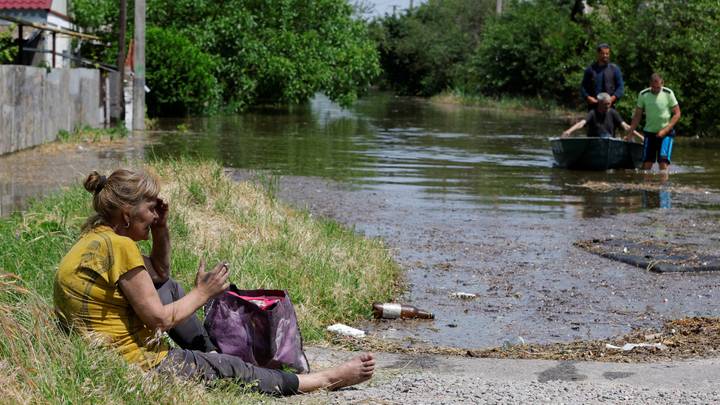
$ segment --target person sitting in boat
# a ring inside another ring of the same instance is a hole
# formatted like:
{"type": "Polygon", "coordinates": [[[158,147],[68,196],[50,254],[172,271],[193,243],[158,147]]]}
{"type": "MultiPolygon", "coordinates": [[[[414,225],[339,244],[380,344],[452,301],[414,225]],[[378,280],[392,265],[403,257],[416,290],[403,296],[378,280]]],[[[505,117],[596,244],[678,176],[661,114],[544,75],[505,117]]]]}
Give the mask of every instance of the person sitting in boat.
{"type": "MultiPolygon", "coordinates": [[[[614,137],[615,129],[621,127],[627,132],[631,126],[624,122],[619,113],[614,109],[610,108],[612,104],[612,97],[607,93],[604,92],[597,95],[598,102],[597,107],[589,112],[586,117],[562,133],[562,137],[568,137],[575,131],[587,125],[587,137],[614,137]]],[[[640,136],[638,132],[632,131],[636,136],[640,136]]]]}
{"type": "Polygon", "coordinates": [[[244,362],[241,358],[218,352],[194,313],[210,299],[228,289],[228,262],[220,262],[211,271],[205,272],[205,264],[201,261],[195,281],[195,288],[186,294],[177,282],[170,277],[170,238],[168,224],[168,203],[158,197],[160,187],[156,177],[146,172],[118,169],[106,178],[93,171],[84,182],[84,188],[93,194],[94,215],[88,218],[80,238],[60,262],[54,284],[54,308],[62,326],[100,339],[130,362],[144,369],[177,374],[184,377],[206,380],[227,379],[256,384],[255,388],[264,393],[280,395],[308,392],[324,388],[334,389],[367,381],[374,373],[375,361],[372,354],[364,353],[337,367],[309,374],[295,374],[281,370],[264,368],[244,362]],[[152,234],[152,249],[149,257],[142,255],[136,241],[149,239],[152,234]],[[165,330],[179,347],[171,349],[161,336],[165,330]]]}

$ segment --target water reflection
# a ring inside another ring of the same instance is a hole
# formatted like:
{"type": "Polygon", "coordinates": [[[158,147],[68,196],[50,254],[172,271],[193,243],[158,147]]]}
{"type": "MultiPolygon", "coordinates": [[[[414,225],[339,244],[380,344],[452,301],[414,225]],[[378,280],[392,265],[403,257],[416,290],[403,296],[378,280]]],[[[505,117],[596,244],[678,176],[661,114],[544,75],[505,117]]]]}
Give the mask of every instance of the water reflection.
{"type": "MultiPolygon", "coordinates": [[[[230,167],[271,171],[277,174],[326,177],[366,188],[401,190],[413,198],[438,204],[458,202],[480,210],[549,215],[559,217],[593,217],[647,209],[677,207],[679,194],[668,191],[674,184],[720,189],[720,179],[712,164],[717,160],[712,148],[693,148],[679,142],[677,157],[682,166],[672,165],[672,182],[653,190],[625,189],[590,190],[579,186],[589,181],[612,184],[658,182],[657,174],[648,177],[636,172],[574,172],[552,168],[553,161],[547,138],[560,132],[567,124],[561,120],[445,105],[436,105],[419,99],[402,98],[380,93],[363,99],[351,109],[343,109],[320,95],[304,106],[259,108],[242,115],[186,119],[161,120],[159,131],[151,132],[147,141],[154,144],[146,151],[136,143],[134,156],[154,155],[160,157],[194,156],[215,159],[230,167]]],[[[64,184],[79,175],[80,168],[101,164],[116,165],[127,153],[100,147],[95,150],[54,153],[25,152],[0,158],[0,213],[19,207],[28,198],[42,194],[52,187],[40,181],[52,172],[53,184],[64,184]]]]}
{"type": "MultiPolygon", "coordinates": [[[[290,108],[263,108],[238,116],[163,121],[153,153],[160,156],[192,155],[217,159],[230,167],[273,171],[278,174],[327,177],[367,188],[414,190],[413,198],[467,203],[484,210],[550,214],[555,216],[590,217],[672,206],[670,192],[647,190],[590,190],[579,186],[588,181],[614,183],[640,183],[646,180],[638,172],[574,172],[552,168],[553,161],[547,138],[560,132],[567,125],[560,120],[532,116],[493,112],[455,106],[435,105],[419,99],[394,97],[386,94],[376,94],[363,100],[349,110],[342,109],[321,95],[306,106],[290,108]],[[177,131],[179,125],[189,131],[177,131]]],[[[690,174],[694,169],[673,167],[676,172],[690,174]]]]}
{"type": "Polygon", "coordinates": [[[91,170],[112,170],[128,160],[142,160],[144,156],[144,139],[129,139],[123,142],[108,144],[87,144],[79,145],[59,144],[45,145],[11,154],[0,156],[0,217],[26,207],[31,199],[44,196],[57,190],[62,186],[77,183],[83,179],[91,170]]]}

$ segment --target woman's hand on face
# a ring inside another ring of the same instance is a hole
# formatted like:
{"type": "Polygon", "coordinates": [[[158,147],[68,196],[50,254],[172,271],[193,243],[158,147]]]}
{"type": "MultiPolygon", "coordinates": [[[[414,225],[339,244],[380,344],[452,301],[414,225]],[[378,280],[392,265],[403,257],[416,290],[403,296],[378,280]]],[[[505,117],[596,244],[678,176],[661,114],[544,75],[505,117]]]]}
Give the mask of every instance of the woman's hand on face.
{"type": "Polygon", "coordinates": [[[154,228],[167,227],[167,221],[169,209],[169,204],[161,198],[157,198],[156,202],[155,209],[157,216],[157,220],[153,223],[151,227],[154,228]]]}
{"type": "Polygon", "coordinates": [[[201,259],[195,282],[196,288],[208,299],[215,297],[229,288],[229,282],[227,282],[229,275],[228,263],[223,261],[217,264],[212,271],[208,272],[205,271],[206,264],[204,259],[201,259]]]}

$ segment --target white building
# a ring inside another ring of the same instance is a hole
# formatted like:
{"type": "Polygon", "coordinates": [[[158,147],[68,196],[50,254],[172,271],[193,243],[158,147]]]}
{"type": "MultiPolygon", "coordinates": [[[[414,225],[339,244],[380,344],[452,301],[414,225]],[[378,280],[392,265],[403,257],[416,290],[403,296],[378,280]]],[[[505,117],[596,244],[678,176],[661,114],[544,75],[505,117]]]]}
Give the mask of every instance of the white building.
{"type": "Polygon", "coordinates": [[[0,27],[22,26],[21,30],[15,30],[22,32],[24,52],[19,64],[36,66],[59,67],[70,67],[70,60],[67,56],[71,55],[71,37],[62,33],[63,30],[74,31],[75,27],[68,15],[68,0],[0,0],[0,27]],[[40,29],[43,27],[48,27],[55,30],[40,29]],[[27,26],[23,23],[32,23],[27,26]],[[9,17],[5,21],[3,17],[9,17]]]}

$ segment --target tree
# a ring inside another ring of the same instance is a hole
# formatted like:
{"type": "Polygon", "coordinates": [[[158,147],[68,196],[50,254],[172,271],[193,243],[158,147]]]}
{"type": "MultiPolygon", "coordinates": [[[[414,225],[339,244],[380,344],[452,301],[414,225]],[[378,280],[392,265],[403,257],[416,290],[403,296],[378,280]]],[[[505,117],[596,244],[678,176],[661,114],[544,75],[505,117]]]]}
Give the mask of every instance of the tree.
{"type": "MultiPolygon", "coordinates": [[[[219,86],[224,109],[235,112],[258,103],[303,102],[317,92],[324,92],[334,100],[346,105],[354,101],[379,73],[378,55],[373,42],[369,38],[365,22],[353,17],[353,8],[344,0],[231,0],[220,2],[209,0],[148,0],[147,27],[161,27],[172,31],[172,39],[185,38],[185,45],[192,43],[196,52],[200,52],[215,61],[213,74],[219,86]]],[[[81,22],[112,33],[116,19],[115,2],[108,0],[80,0],[74,5],[81,22]]],[[[172,75],[174,66],[165,59],[162,47],[155,47],[147,52],[148,70],[153,62],[168,75],[172,75]]],[[[178,100],[188,112],[195,111],[197,93],[189,99],[178,100]]],[[[162,86],[159,95],[154,100],[173,99],[180,94],[163,94],[165,90],[162,86]]],[[[189,72],[174,72],[180,78],[189,72]]]]}
{"type": "Polygon", "coordinates": [[[216,68],[216,60],[211,56],[201,51],[185,37],[174,30],[155,27],[150,27],[147,31],[147,52],[154,56],[148,59],[146,82],[151,91],[147,94],[148,115],[153,116],[181,116],[189,114],[200,114],[218,109],[221,88],[214,75],[216,68]]]}
{"type": "Polygon", "coordinates": [[[667,86],[673,89],[680,104],[683,116],[680,122],[680,132],[689,130],[696,135],[720,134],[720,121],[716,112],[720,109],[720,100],[716,97],[720,89],[720,49],[717,45],[720,41],[720,2],[712,0],[681,1],[677,0],[659,0],[651,2],[640,0],[599,0],[598,10],[591,15],[593,28],[592,41],[602,40],[612,44],[616,62],[623,68],[626,85],[627,111],[632,109],[638,92],[648,86],[649,76],[654,72],[660,72],[667,86]]]}
{"type": "Polygon", "coordinates": [[[585,59],[577,52],[584,46],[586,35],[580,26],[572,21],[566,8],[552,0],[540,0],[532,2],[520,2],[512,6],[499,17],[491,20],[485,25],[479,45],[466,65],[462,86],[466,92],[490,95],[540,96],[562,101],[576,99],[585,59]]]}
{"type": "Polygon", "coordinates": [[[479,41],[481,29],[487,17],[494,14],[495,0],[431,0],[401,16],[387,16],[375,22],[372,31],[378,45],[386,85],[404,94],[421,95],[428,96],[444,90],[452,84],[460,67],[465,61],[479,41]]]}

